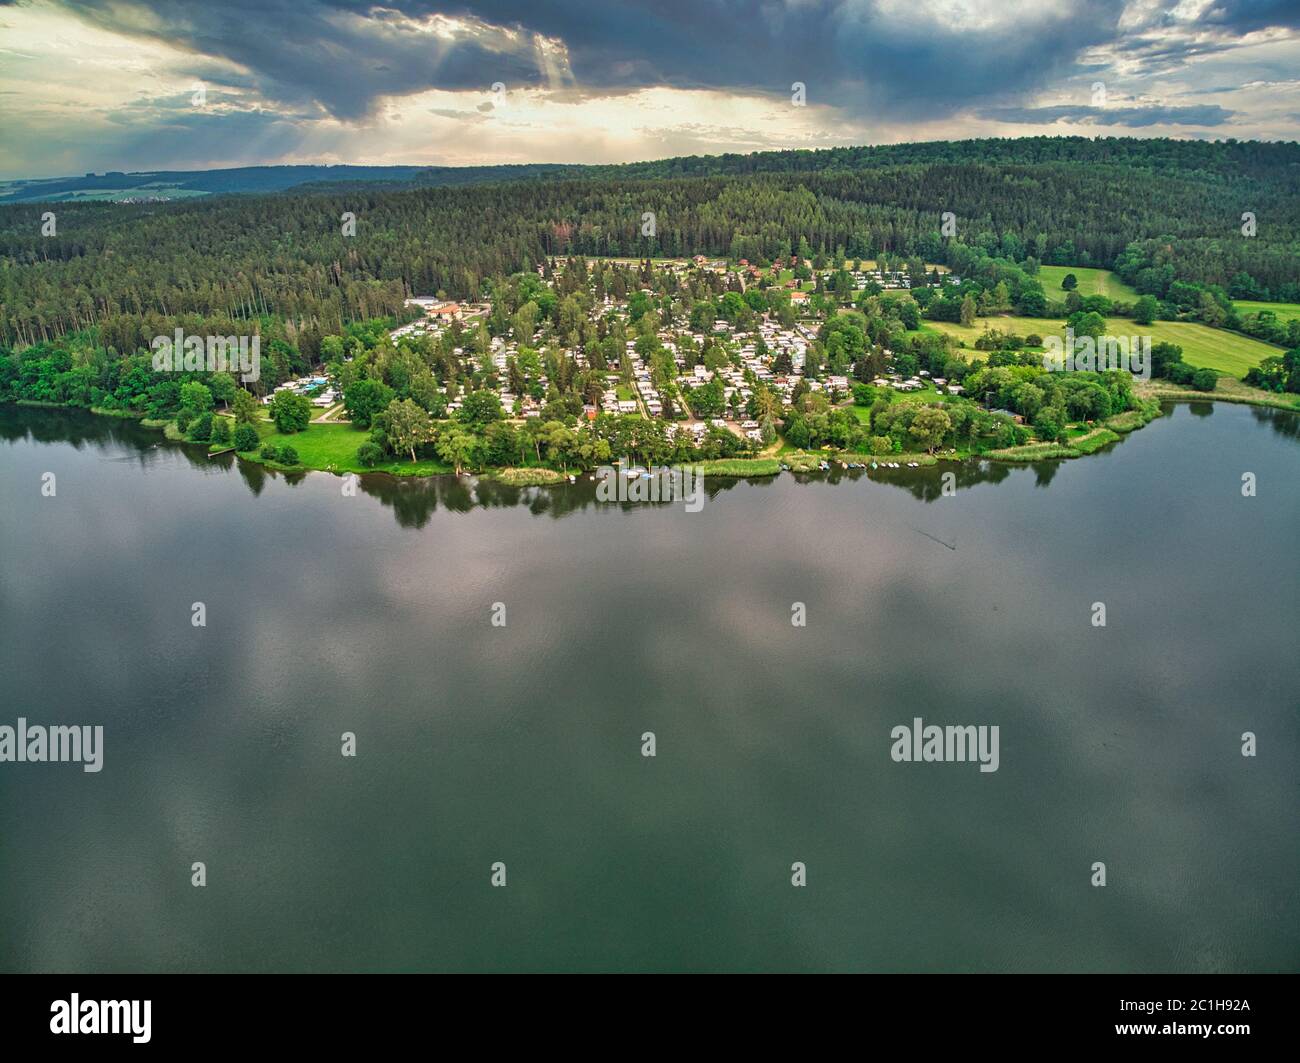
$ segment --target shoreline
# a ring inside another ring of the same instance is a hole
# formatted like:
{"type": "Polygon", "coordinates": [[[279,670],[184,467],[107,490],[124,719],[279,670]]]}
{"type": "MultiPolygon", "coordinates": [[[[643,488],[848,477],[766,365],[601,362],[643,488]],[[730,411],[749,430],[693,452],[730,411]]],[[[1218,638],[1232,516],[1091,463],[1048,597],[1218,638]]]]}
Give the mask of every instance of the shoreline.
{"type": "MultiPolygon", "coordinates": [[[[880,455],[824,450],[817,451],[793,450],[759,457],[704,460],[695,463],[706,476],[729,479],[766,479],[788,472],[803,474],[820,471],[820,462],[884,466],[885,462],[916,463],[916,467],[931,467],[942,462],[961,464],[989,461],[1007,464],[1026,464],[1047,460],[1069,460],[1088,456],[1103,450],[1163,416],[1159,403],[1223,402],[1276,409],[1300,416],[1300,395],[1293,402],[1238,384],[1242,392],[1198,392],[1161,382],[1145,382],[1138,397],[1158,402],[1153,410],[1134,409],[1112,416],[1065,444],[1042,441],[975,454],[941,453],[904,453],[880,455]]],[[[398,479],[427,479],[440,476],[458,477],[450,467],[430,469],[431,461],[413,462],[409,471],[399,462],[380,468],[341,468],[336,465],[286,464],[262,456],[258,451],[240,452],[228,447],[213,453],[210,445],[186,439],[177,433],[172,419],[150,418],[142,412],[29,400],[15,400],[1,405],[39,409],[78,411],[101,417],[137,421],[141,426],[161,433],[167,441],[190,447],[208,449],[208,457],[232,455],[237,459],[285,474],[324,473],[337,476],[388,476],[398,479]]],[[[507,486],[554,486],[587,475],[591,470],[576,468],[565,473],[546,466],[494,466],[479,470],[465,470],[460,474],[491,480],[507,486]]]]}

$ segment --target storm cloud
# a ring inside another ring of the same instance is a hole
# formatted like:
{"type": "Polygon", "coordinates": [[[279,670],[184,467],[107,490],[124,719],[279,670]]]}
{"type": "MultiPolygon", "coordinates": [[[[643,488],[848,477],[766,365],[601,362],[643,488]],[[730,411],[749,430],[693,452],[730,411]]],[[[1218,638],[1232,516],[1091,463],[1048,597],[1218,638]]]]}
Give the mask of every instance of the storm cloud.
{"type": "Polygon", "coordinates": [[[807,99],[858,114],[883,110],[895,118],[954,114],[987,99],[1013,99],[1083,70],[1078,58],[1089,48],[1117,40],[1123,0],[1096,0],[1087,4],[1018,0],[980,5],[944,0],[838,0],[828,3],[712,0],[657,0],[611,4],[572,0],[484,0],[472,4],[398,0],[382,5],[345,0],[82,0],[65,0],[62,6],[103,29],[177,44],[199,56],[220,57],[250,72],[264,98],[300,105],[314,103],[336,118],[355,119],[372,113],[381,99],[435,89],[487,91],[493,83],[589,95],[619,93],[652,86],[789,96],[795,81],[806,85],[807,99]]]}
{"type": "Polygon", "coordinates": [[[450,165],[501,162],[612,162],[693,153],[1060,131],[1062,125],[1163,135],[1295,139],[1300,98],[1300,6],[1292,0],[708,0],[384,0],[32,0],[17,5],[0,0],[0,156],[11,175],[59,174],[86,168],[166,168],[282,162],[394,162],[450,165]],[[1096,81],[1104,83],[1109,106],[1096,107],[1096,81]],[[205,88],[203,108],[190,103],[196,85],[205,88]]]}

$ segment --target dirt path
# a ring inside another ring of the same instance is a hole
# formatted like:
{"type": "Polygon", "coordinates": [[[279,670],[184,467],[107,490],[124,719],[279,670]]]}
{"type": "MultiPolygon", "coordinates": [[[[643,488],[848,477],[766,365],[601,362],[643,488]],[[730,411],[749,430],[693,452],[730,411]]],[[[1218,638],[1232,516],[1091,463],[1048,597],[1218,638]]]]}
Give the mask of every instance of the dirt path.
{"type": "Polygon", "coordinates": [[[335,404],[325,411],[318,417],[311,419],[316,423],[350,423],[344,413],[344,407],[341,402],[335,404]]]}

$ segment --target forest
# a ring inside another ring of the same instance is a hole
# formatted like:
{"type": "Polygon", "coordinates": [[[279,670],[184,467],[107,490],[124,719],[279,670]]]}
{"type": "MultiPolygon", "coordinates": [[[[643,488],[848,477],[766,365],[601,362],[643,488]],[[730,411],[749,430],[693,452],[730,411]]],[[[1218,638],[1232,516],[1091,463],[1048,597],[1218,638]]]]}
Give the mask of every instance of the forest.
{"type": "Polygon", "coordinates": [[[956,265],[975,255],[1020,263],[1115,267],[1128,279],[1147,269],[1160,298],[1176,283],[1216,287],[1241,297],[1294,301],[1300,294],[1300,145],[1127,139],[1028,138],[693,158],[574,170],[582,175],[435,188],[395,188],[373,183],[306,187],[275,195],[219,196],[161,204],[59,203],[0,206],[0,345],[13,349],[95,327],[111,349],[123,355],[193,315],[216,327],[269,315],[298,330],[338,334],[350,322],[397,314],[411,293],[480,298],[489,282],[535,266],[549,256],[678,256],[699,253],[765,261],[808,247],[816,255],[873,258],[885,253],[956,265]],[[943,214],[951,213],[955,234],[943,235],[943,214]]]}

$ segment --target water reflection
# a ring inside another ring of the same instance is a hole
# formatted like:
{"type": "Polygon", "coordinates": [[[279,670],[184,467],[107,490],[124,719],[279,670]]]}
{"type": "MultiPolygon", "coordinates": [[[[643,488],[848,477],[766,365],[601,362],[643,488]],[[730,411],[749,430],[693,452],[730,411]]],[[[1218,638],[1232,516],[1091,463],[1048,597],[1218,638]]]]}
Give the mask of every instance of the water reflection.
{"type": "Polygon", "coordinates": [[[1180,409],[1104,457],[1010,467],[986,463],[707,483],[712,504],[691,519],[676,505],[600,505],[591,479],[555,488],[515,488],[476,478],[360,478],[365,498],[341,500],[338,477],[281,473],[169,443],[137,425],[53,412],[0,410],[0,432],[28,443],[0,448],[0,672],[10,716],[111,724],[104,773],[0,769],[0,968],[23,970],[798,969],[1291,970],[1300,947],[1292,899],[1299,869],[1292,751],[1300,744],[1294,635],[1300,616],[1292,568],[1250,560],[1291,557],[1300,510],[1300,452],[1291,440],[1295,420],[1224,405],[1208,422],[1180,409]],[[915,717],[1002,727],[1004,764],[994,776],[889,761],[890,727],[915,717]],[[499,857],[512,869],[509,903],[486,888],[484,870],[499,857]],[[807,859],[815,887],[792,899],[787,868],[807,859]],[[187,883],[191,860],[207,860],[213,883],[201,897],[187,883]],[[44,468],[60,473],[57,504],[32,487],[44,468]],[[961,501],[935,507],[945,470],[955,474],[961,501]],[[1109,892],[1087,886],[1092,859],[1113,869],[1109,892]],[[647,764],[637,750],[645,729],[660,735],[660,757],[647,764]],[[1237,478],[1248,467],[1268,489],[1245,502],[1237,478]],[[1238,736],[1259,732],[1262,756],[1243,762],[1238,736]],[[1110,628],[1092,628],[1087,605],[1108,601],[1110,628]],[[360,759],[339,757],[341,732],[359,734],[360,759]],[[191,627],[190,602],[207,601],[209,626],[191,627]],[[1225,567],[1225,544],[1245,544],[1246,561],[1225,567]],[[791,626],[793,601],[808,603],[808,629],[791,626]],[[509,626],[490,626],[495,601],[509,603],[509,626]]]}
{"type": "MultiPolygon", "coordinates": [[[[294,488],[314,474],[270,469],[228,453],[211,458],[203,445],[165,441],[160,432],[131,419],[104,417],[77,410],[10,406],[0,415],[0,440],[72,445],[77,450],[91,448],[104,454],[104,460],[148,467],[179,455],[191,467],[207,474],[236,473],[254,497],[262,495],[269,481],[278,480],[294,488]]],[[[674,502],[608,503],[597,500],[595,479],[590,475],[579,476],[576,483],[521,487],[475,476],[398,477],[377,473],[358,476],[359,490],[391,510],[399,527],[423,529],[439,509],[461,514],[483,509],[525,507],[533,515],[560,518],[596,507],[635,510],[673,506],[674,502]]],[[[926,504],[942,499],[947,481],[959,492],[984,484],[999,484],[1027,469],[1038,488],[1049,488],[1067,461],[1047,460],[1020,465],[990,461],[942,462],[928,467],[856,469],[833,464],[829,471],[749,478],[709,477],[704,480],[705,495],[711,500],[744,484],[750,491],[772,486],[782,478],[807,486],[866,480],[903,491],[926,504]]],[[[1278,409],[1251,406],[1251,416],[1285,438],[1300,439],[1300,415],[1278,409]]],[[[1215,405],[1208,401],[1162,404],[1164,416],[1175,416],[1180,405],[1196,418],[1211,417],[1215,405]]]]}

